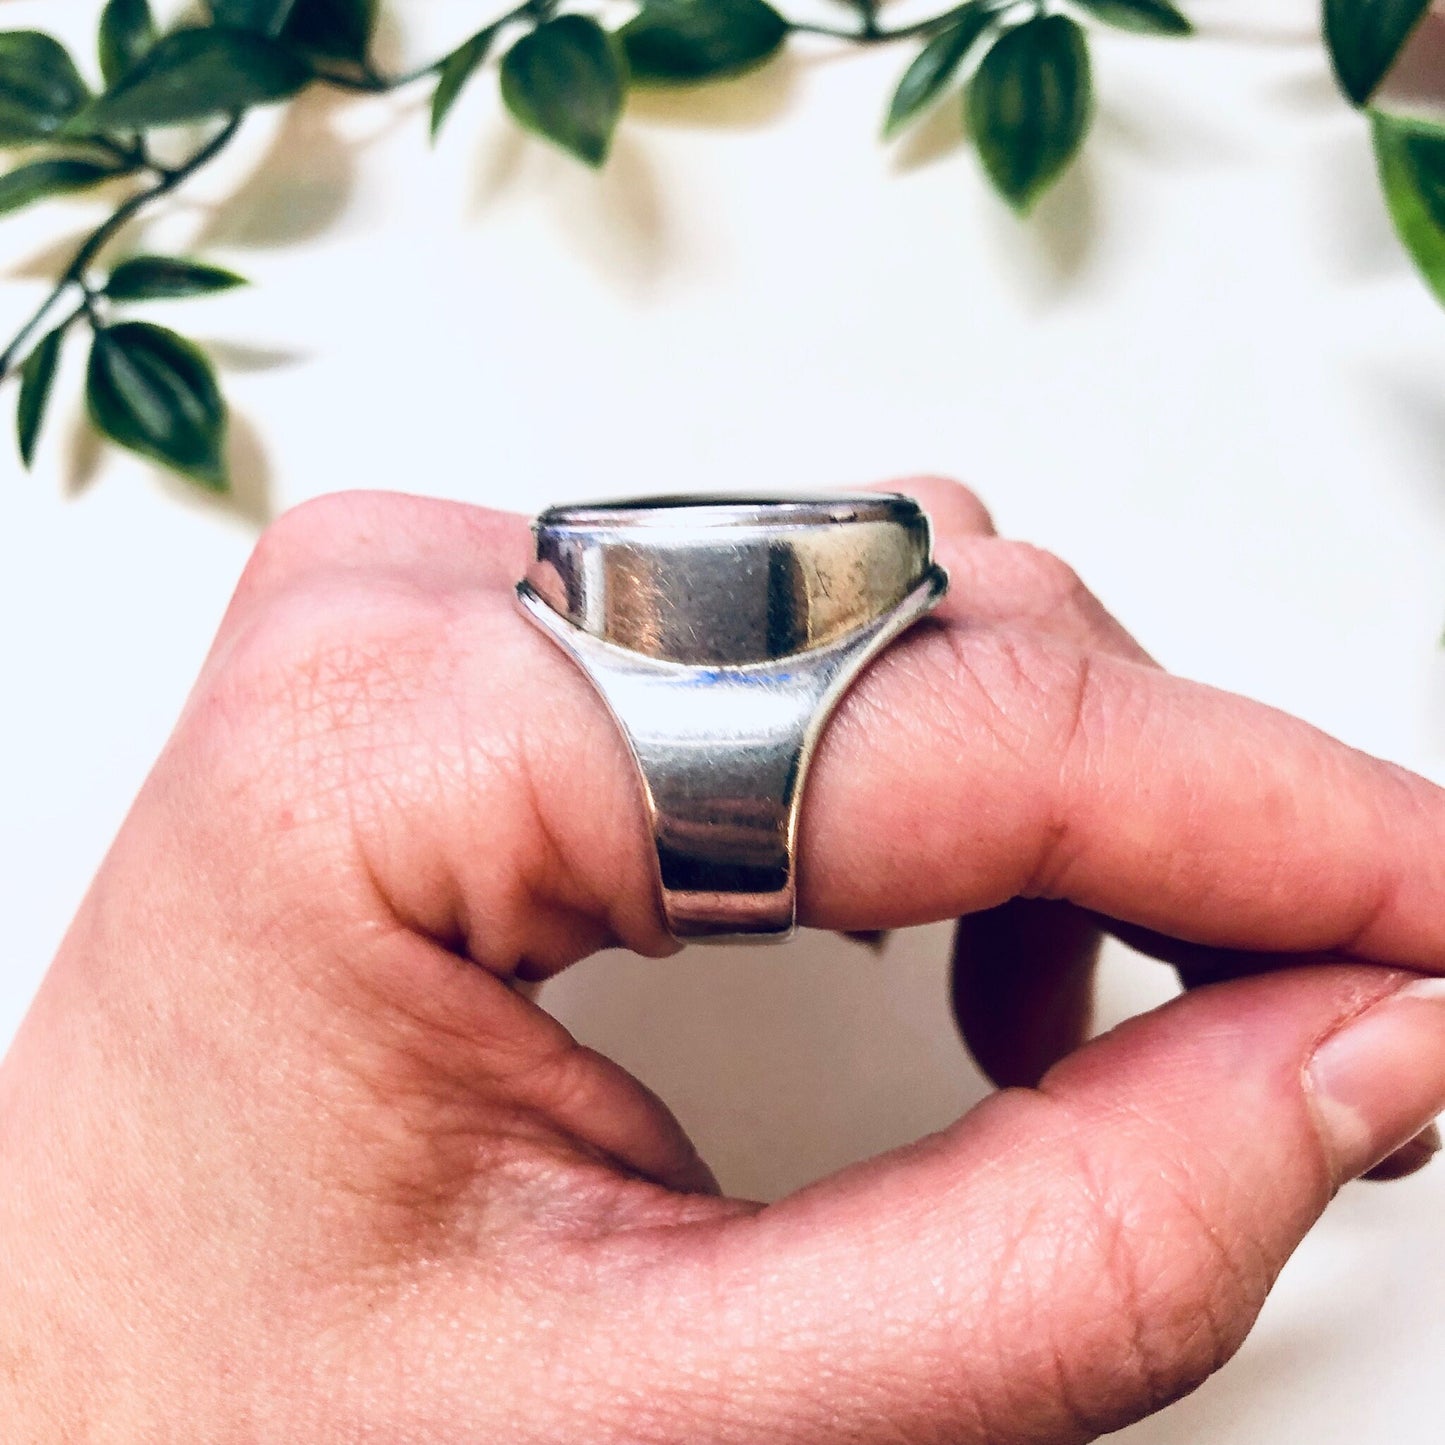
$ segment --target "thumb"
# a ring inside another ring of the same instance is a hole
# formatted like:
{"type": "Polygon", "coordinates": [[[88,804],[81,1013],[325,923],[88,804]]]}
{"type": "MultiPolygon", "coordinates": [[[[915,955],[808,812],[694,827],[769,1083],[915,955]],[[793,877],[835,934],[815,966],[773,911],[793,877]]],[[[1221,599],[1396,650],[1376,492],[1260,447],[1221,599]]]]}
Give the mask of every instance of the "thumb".
{"type": "Polygon", "coordinates": [[[1055,1067],[1036,1089],[1001,1092],[942,1134],[854,1169],[755,1214],[707,1227],[681,1253],[686,1263],[638,1302],[666,1340],[667,1391],[696,1419],[726,1415],[710,1438],[801,1442],[948,1441],[995,1445],[1086,1440],[1142,1417],[1197,1386],[1239,1347],[1284,1262],[1342,1182],[1365,1171],[1419,1131],[1445,1104],[1445,984],[1382,971],[1338,966],[1310,968],[1207,987],[1124,1026],[1055,1067]],[[714,1313],[698,1313],[698,1299],[720,1302],[714,1313]]]}

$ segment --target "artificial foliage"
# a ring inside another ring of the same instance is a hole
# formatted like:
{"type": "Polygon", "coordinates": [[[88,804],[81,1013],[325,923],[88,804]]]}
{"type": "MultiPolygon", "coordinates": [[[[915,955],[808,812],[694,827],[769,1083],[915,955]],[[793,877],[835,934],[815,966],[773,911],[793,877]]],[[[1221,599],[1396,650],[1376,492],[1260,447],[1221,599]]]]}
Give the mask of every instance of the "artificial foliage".
{"type": "MultiPolygon", "coordinates": [[[[94,69],[78,63],[56,39],[36,31],[0,32],[0,147],[18,152],[17,164],[0,177],[0,216],[49,198],[119,182],[125,189],[112,212],[78,246],[41,306],[0,355],[0,383],[17,378],[16,433],[20,457],[28,467],[38,445],[61,353],[66,344],[88,344],[86,415],[99,434],[209,489],[226,489],[226,406],[209,358],[184,335],[135,315],[133,309],[244,285],[242,277],[190,257],[124,254],[127,228],[191,179],[230,144],[252,109],[280,104],[317,85],[370,94],[430,86],[430,130],[435,137],[464,89],[490,70],[513,120],[591,167],[604,166],[630,90],[642,86],[699,86],[767,64],[796,34],[823,35],[841,44],[902,46],[912,51],[882,112],[882,139],[889,142],[938,104],[959,105],[979,162],[999,196],[1023,217],[1077,156],[1094,114],[1089,29],[1112,26],[1163,38],[1187,37],[1194,27],[1172,0],[963,0],[928,18],[896,27],[881,22],[877,0],[841,0],[838,25],[792,19],[765,0],[644,0],[622,23],[608,24],[575,0],[526,0],[487,21],[452,51],[404,74],[386,74],[372,57],[378,0],[216,0],[170,29],[158,26],[148,0],[107,0],[99,14],[94,69]],[[173,160],[174,140],[156,136],[175,127],[194,139],[189,152],[173,160]]],[[[1323,30],[1340,90],[1368,116],[1388,207],[1402,241],[1438,297],[1445,301],[1445,124],[1387,114],[1371,102],[1428,7],[1428,0],[1323,0],[1323,30]]]]}

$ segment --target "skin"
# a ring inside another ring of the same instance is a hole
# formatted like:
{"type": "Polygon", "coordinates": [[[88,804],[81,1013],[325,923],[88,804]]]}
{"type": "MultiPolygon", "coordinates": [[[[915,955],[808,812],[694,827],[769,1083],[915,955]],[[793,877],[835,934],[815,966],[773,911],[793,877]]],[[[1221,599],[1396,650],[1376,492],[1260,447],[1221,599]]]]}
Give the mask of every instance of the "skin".
{"type": "Polygon", "coordinates": [[[0,1416],[18,1441],[465,1443],[970,1445],[1085,1441],[1158,1409],[1218,1369],[1244,1338],[1280,1267],[1340,1185],[1374,1167],[1399,1174],[1429,1157],[1428,1121],[1445,1103],[1445,1005],[1401,988],[1445,962],[1445,794],[1262,706],[1167,676],[1053,557],[994,536],[983,507],[961,487],[924,479],[895,484],[928,506],[954,587],[943,608],[870,667],[838,711],[811,775],[801,834],[801,911],[810,926],[862,932],[961,916],[954,997],[966,1037],[1005,1088],[943,1132],[766,1205],[725,1198],[666,1107],[615,1064],[580,1046],[529,997],[533,985],[610,943],[665,957],[641,802],[620,740],[584,680],[512,605],[529,538],[522,518],[384,494],[329,497],[288,514],[260,542],[181,720],[119,834],[0,1073],[0,1416]],[[1102,926],[1175,962],[1191,987],[1178,1001],[1085,1044],[1092,958],[1102,926]]]}

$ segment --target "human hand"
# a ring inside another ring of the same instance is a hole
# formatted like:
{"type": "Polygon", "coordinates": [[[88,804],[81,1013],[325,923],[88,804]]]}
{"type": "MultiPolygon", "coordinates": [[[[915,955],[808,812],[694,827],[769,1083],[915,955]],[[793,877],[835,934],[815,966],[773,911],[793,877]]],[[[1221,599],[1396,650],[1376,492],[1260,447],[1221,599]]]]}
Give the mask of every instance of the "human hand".
{"type": "Polygon", "coordinates": [[[292,512],[262,539],[185,713],[101,871],[0,1073],[0,1435],[19,1441],[583,1442],[587,1445],[1082,1441],[1155,1410],[1218,1368],[1244,1337],[1278,1269],[1337,1188],[1407,1143],[1445,1103],[1445,994],[1416,980],[1443,960],[1445,794],[1266,708],[1166,676],[1053,558],[991,536],[982,507],[961,488],[916,482],[954,586],[943,607],[871,666],[837,712],[811,773],[801,829],[801,916],[819,928],[877,929],[961,916],[956,1002],[976,1053],[1009,1088],[943,1132],[768,1205],[724,1199],[666,1108],[623,1070],[572,1041],[523,989],[608,943],[664,956],[648,831],[624,746],[582,676],[517,614],[510,591],[528,550],[521,518],[387,495],[331,497],[292,512]],[[1184,967],[1188,995],[1081,1048],[1092,945],[1101,918],[1184,967]]]}

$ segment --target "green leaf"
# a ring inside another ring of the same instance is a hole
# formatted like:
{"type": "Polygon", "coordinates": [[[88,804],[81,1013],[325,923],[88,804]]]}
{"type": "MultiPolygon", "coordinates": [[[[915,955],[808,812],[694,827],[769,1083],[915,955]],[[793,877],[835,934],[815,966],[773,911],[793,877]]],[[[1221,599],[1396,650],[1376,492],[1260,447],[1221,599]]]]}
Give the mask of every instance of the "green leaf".
{"type": "Polygon", "coordinates": [[[1032,18],[1004,33],[985,56],[966,90],[966,114],[979,154],[996,189],[1021,213],[1027,212],[1075,155],[1092,117],[1092,87],[1087,45],[1081,28],[1066,15],[1052,14],[1032,18]]]}
{"type": "Polygon", "coordinates": [[[248,31],[208,27],[180,30],[161,38],[139,63],[75,119],[72,129],[82,126],[129,129],[185,123],[240,112],[252,106],[287,98],[303,87],[311,77],[310,67],[282,43],[248,31]]]}
{"type": "Polygon", "coordinates": [[[129,322],[97,330],[90,354],[87,378],[87,404],[92,423],[104,435],[124,447],[152,459],[213,490],[225,490],[228,484],[224,458],[227,413],[210,362],[196,346],[173,332],[147,323],[129,322]]]}
{"type": "Polygon", "coordinates": [[[1375,112],[1370,116],[1380,182],[1395,229],[1414,263],[1439,300],[1445,305],[1445,131],[1428,123],[1399,119],[1375,112]]]}
{"type": "Polygon", "coordinates": [[[155,42],[156,30],[149,0],[108,0],[100,20],[99,39],[99,57],[102,73],[107,85],[113,84],[138,63],[155,42]]]}
{"type": "Polygon", "coordinates": [[[377,0],[296,0],[282,34],[289,43],[318,56],[361,64],[367,59],[376,24],[378,8],[377,0]]]}
{"type": "Polygon", "coordinates": [[[87,189],[111,178],[128,173],[126,169],[112,164],[76,159],[61,158],[27,163],[0,177],[0,215],[19,210],[43,199],[87,189]]]}
{"type": "Polygon", "coordinates": [[[279,35],[293,7],[294,0],[211,0],[210,8],[214,25],[249,30],[273,37],[279,35]]]}
{"type": "Polygon", "coordinates": [[[792,27],[766,0],[652,0],[618,32],[633,78],[644,83],[693,83],[743,72],[768,60],[782,46],[792,27]]]}
{"type": "Polygon", "coordinates": [[[957,73],[971,49],[995,20],[996,14],[991,5],[980,3],[969,9],[953,24],[933,37],[906,70],[892,98],[883,129],[884,139],[891,138],[939,98],[957,73]]]}
{"type": "Polygon", "coordinates": [[[61,350],[65,327],[56,327],[41,340],[27,359],[21,371],[21,384],[17,406],[16,423],[19,450],[24,466],[30,467],[49,398],[61,350]]]}
{"type": "Polygon", "coordinates": [[[505,103],[520,125],[550,140],[594,168],[603,164],[625,99],[627,73],[620,47],[593,19],[568,14],[544,23],[515,43],[504,58],[501,68],[501,91],[505,103]]]}
{"type": "Polygon", "coordinates": [[[1429,8],[1430,0],[1324,0],[1324,33],[1337,79],[1346,96],[1357,106],[1364,105],[1378,87],[1409,36],[1429,8]]]}
{"type": "Polygon", "coordinates": [[[0,32],[0,146],[20,145],[45,139],[53,133],[89,99],[89,92],[66,49],[49,35],[33,31],[0,32]]]}
{"type": "Polygon", "coordinates": [[[112,271],[103,292],[113,301],[120,302],[181,298],[223,291],[248,284],[244,278],[231,271],[200,263],[160,256],[135,256],[122,262],[112,271]]]}
{"type": "Polygon", "coordinates": [[[435,138],[458,97],[486,56],[496,35],[497,26],[489,26],[461,44],[447,56],[440,67],[438,81],[432,100],[430,128],[431,137],[435,138]]]}
{"type": "Polygon", "coordinates": [[[1072,0],[1075,5],[1102,21],[1122,29],[1154,35],[1185,36],[1193,33],[1194,27],[1190,19],[1168,0],[1072,0]]]}

